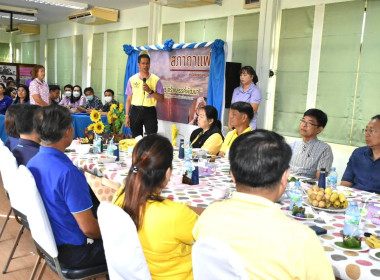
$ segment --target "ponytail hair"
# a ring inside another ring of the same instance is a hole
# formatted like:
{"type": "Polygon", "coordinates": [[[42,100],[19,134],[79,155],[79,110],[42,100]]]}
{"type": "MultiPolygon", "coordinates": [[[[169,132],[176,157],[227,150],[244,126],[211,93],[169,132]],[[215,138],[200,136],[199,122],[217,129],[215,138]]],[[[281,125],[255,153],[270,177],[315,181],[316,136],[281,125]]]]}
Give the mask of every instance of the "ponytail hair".
{"type": "Polygon", "coordinates": [[[142,225],[147,201],[150,200],[163,201],[164,199],[159,194],[164,185],[167,169],[172,168],[173,152],[173,148],[170,142],[167,138],[157,134],[153,134],[145,137],[135,146],[132,156],[132,164],[127,177],[126,184],[124,201],[122,207],[130,216],[136,225],[137,230],[141,229],[142,225]]]}

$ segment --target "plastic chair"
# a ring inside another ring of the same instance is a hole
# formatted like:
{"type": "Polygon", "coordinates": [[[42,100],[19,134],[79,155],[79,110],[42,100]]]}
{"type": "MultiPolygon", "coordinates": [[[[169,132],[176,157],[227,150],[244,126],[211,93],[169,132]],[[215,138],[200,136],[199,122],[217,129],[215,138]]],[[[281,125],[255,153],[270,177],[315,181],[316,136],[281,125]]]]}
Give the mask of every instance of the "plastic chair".
{"type": "Polygon", "coordinates": [[[27,219],[25,214],[25,207],[27,203],[23,194],[20,190],[20,185],[18,184],[17,175],[18,166],[15,158],[8,148],[4,146],[0,146],[0,167],[4,188],[6,189],[8,198],[10,199],[11,207],[3,224],[2,228],[0,232],[0,238],[5,228],[12,210],[13,210],[16,220],[21,226],[18,233],[13,245],[9,256],[6,262],[2,273],[5,274],[12,259],[17,246],[25,228],[29,229],[27,219]]]}
{"type": "Polygon", "coordinates": [[[193,246],[192,253],[193,274],[195,280],[216,280],[220,279],[239,280],[249,280],[248,275],[245,269],[243,262],[240,257],[230,246],[219,240],[209,237],[199,239],[193,246]]]}
{"type": "Polygon", "coordinates": [[[25,166],[21,165],[18,171],[18,177],[24,188],[25,194],[28,198],[27,211],[26,213],[28,218],[31,234],[38,251],[39,256],[34,268],[30,279],[33,279],[38,268],[42,258],[46,258],[37,278],[39,280],[43,273],[47,263],[54,272],[62,279],[77,279],[90,278],[99,275],[103,275],[107,273],[107,268],[106,264],[82,269],[73,269],[61,267],[61,266],[58,260],[58,251],[55,240],[47,214],[42,200],[38,190],[33,176],[25,166]]]}
{"type": "Polygon", "coordinates": [[[147,265],[137,232],[136,227],[129,215],[119,207],[107,202],[101,202],[98,211],[98,219],[103,241],[109,274],[112,280],[126,279],[131,280],[150,280],[151,276],[147,265]]]}

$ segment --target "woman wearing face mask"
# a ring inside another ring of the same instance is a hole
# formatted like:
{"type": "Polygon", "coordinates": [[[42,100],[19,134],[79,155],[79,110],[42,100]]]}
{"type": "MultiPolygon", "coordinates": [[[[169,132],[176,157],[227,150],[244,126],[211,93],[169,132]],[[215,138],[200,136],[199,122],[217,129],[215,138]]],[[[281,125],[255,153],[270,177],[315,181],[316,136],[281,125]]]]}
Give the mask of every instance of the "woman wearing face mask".
{"type": "Polygon", "coordinates": [[[32,76],[34,79],[30,84],[29,88],[30,94],[30,103],[35,105],[46,106],[50,105],[50,96],[49,89],[48,85],[44,79],[45,77],[45,68],[41,65],[36,65],[35,67],[34,65],[32,72],[32,76]]]}
{"type": "Polygon", "coordinates": [[[29,90],[27,86],[25,85],[20,84],[17,91],[17,96],[14,102],[14,104],[30,104],[29,97],[29,90]]]}
{"type": "Polygon", "coordinates": [[[61,105],[69,109],[72,107],[70,107],[71,103],[71,98],[73,91],[73,86],[70,84],[68,84],[64,86],[64,92],[62,100],[59,103],[59,105],[61,105]]]}
{"type": "Polygon", "coordinates": [[[79,85],[75,85],[73,90],[73,94],[70,101],[71,103],[71,111],[74,113],[78,111],[77,108],[77,107],[82,106],[86,103],[86,99],[84,95],[82,94],[82,90],[80,86],[79,85]]]}
{"type": "Polygon", "coordinates": [[[111,89],[107,89],[104,93],[104,99],[105,103],[102,110],[102,115],[107,115],[107,114],[109,111],[112,104],[117,104],[119,107],[119,102],[114,99],[114,91],[111,89]]]}

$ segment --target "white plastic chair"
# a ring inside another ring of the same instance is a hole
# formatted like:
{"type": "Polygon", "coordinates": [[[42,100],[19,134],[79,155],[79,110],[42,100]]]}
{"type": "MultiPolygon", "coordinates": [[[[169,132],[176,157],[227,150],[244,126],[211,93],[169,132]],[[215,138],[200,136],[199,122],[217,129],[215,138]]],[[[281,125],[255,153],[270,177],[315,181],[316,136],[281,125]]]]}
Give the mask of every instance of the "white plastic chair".
{"type": "Polygon", "coordinates": [[[6,226],[6,225],[12,210],[13,210],[15,217],[16,221],[21,225],[18,233],[13,245],[9,256],[7,260],[3,269],[3,275],[7,272],[8,267],[16,249],[25,227],[28,228],[27,218],[25,214],[26,210],[25,209],[27,202],[23,193],[20,189],[22,185],[19,184],[17,178],[17,173],[18,167],[17,162],[15,158],[8,148],[4,146],[0,146],[0,168],[2,176],[3,184],[11,203],[11,207],[3,224],[0,233],[0,238],[6,226]]]}
{"type": "Polygon", "coordinates": [[[29,170],[25,166],[21,165],[17,174],[20,181],[23,185],[25,194],[28,198],[27,210],[26,212],[32,237],[37,248],[39,256],[34,268],[30,279],[33,279],[43,256],[45,261],[40,271],[37,279],[40,279],[45,269],[46,263],[50,266],[53,271],[56,272],[61,279],[77,279],[90,278],[99,275],[104,275],[107,271],[106,264],[82,269],[70,269],[61,267],[58,258],[58,251],[48,216],[46,212],[45,207],[38,190],[33,176],[29,170]]]}
{"type": "Polygon", "coordinates": [[[98,219],[103,241],[110,279],[115,280],[123,279],[134,280],[150,280],[151,276],[147,265],[137,232],[136,227],[129,215],[119,207],[107,202],[101,202],[98,211],[98,219]]]}
{"type": "Polygon", "coordinates": [[[209,237],[199,239],[193,246],[192,253],[193,276],[195,280],[217,280],[222,279],[235,280],[249,280],[248,275],[245,269],[243,262],[240,257],[230,246],[219,240],[209,237]]]}

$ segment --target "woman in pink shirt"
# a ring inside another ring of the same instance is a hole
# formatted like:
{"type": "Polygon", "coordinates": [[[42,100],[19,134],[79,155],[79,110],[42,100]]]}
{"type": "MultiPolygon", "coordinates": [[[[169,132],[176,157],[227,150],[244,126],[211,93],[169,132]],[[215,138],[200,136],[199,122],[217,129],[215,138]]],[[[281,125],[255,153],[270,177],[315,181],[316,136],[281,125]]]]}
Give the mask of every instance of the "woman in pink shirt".
{"type": "Polygon", "coordinates": [[[33,80],[30,84],[29,88],[30,96],[30,104],[33,104],[42,106],[46,106],[50,105],[50,96],[49,89],[48,85],[44,79],[45,77],[45,70],[44,66],[41,65],[37,65],[33,67],[32,74],[33,80]]]}

